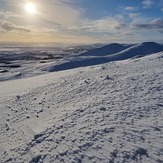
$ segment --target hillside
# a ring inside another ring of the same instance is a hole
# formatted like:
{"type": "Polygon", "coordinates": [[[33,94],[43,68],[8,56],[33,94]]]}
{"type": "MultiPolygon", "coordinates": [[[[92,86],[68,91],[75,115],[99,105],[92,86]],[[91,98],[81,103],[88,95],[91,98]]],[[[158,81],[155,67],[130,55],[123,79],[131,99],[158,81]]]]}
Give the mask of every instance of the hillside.
{"type": "Polygon", "coordinates": [[[130,47],[132,45],[126,45],[114,43],[104,46],[101,46],[103,47],[93,49],[79,55],[84,56],[105,56],[111,54],[117,53],[130,47]]]}
{"type": "Polygon", "coordinates": [[[163,46],[154,42],[146,42],[142,43],[139,44],[135,45],[134,45],[130,47],[129,48],[122,51],[113,55],[113,56],[119,60],[120,59],[126,59],[131,58],[135,56],[143,56],[155,53],[162,51],[163,51],[163,46]]]}
{"type": "Polygon", "coordinates": [[[0,82],[0,142],[0,162],[5,163],[11,162],[48,163],[77,163],[81,162],[85,163],[106,162],[133,163],[137,162],[150,163],[157,163],[163,162],[163,144],[162,140],[163,134],[163,120],[162,122],[163,112],[163,52],[151,55],[123,61],[119,61],[88,67],[64,71],[50,73],[34,77],[23,79],[0,82]]]}
{"type": "MultiPolygon", "coordinates": [[[[101,64],[113,61],[128,59],[130,59],[134,57],[140,57],[163,51],[163,46],[158,44],[154,42],[146,42],[138,44],[137,44],[123,50],[117,53],[112,54],[111,55],[109,51],[107,51],[104,53],[103,52],[109,47],[115,46],[123,48],[127,46],[121,46],[117,44],[113,44],[92,50],[85,53],[85,56],[82,54],[77,57],[75,56],[74,58],[63,60],[59,62],[45,68],[44,70],[49,72],[58,71],[75,68],[80,67],[90,66],[94,65],[101,64]],[[101,55],[101,57],[99,52],[102,52],[102,54],[107,54],[109,55],[101,55]],[[92,54],[93,53],[97,56],[93,56],[92,54]]],[[[113,52],[112,50],[111,52],[113,52]]]]}

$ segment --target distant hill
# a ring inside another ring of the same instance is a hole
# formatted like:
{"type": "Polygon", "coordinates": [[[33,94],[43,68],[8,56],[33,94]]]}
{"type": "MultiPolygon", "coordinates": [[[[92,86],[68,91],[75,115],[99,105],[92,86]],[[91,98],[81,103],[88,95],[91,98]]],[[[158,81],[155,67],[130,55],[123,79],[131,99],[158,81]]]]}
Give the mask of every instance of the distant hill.
{"type": "Polygon", "coordinates": [[[92,50],[89,52],[81,54],[81,56],[79,55],[81,57],[75,57],[68,61],[64,61],[58,64],[47,68],[47,70],[51,72],[55,71],[59,71],[69,69],[80,67],[82,67],[94,65],[105,63],[113,61],[122,60],[132,58],[136,56],[143,56],[159,52],[163,51],[163,46],[154,42],[145,42],[143,43],[137,44],[130,46],[128,45],[128,48],[125,48],[127,46],[127,45],[125,46],[117,44],[113,44],[99,48],[92,50]],[[117,53],[111,54],[113,52],[113,48],[112,51],[107,51],[106,49],[112,49],[109,47],[116,47],[118,48],[114,50],[117,51],[124,48],[126,50],[121,50],[121,51],[117,53]],[[93,53],[94,51],[94,55],[93,57],[93,53]],[[99,52],[101,51],[102,53],[99,52]],[[106,50],[106,52],[104,51],[106,50]],[[100,55],[101,54],[103,55],[100,55]]]}
{"type": "Polygon", "coordinates": [[[130,47],[129,48],[122,51],[113,55],[113,56],[116,60],[117,57],[118,60],[131,58],[138,55],[145,56],[143,55],[148,55],[153,53],[157,53],[158,52],[163,51],[163,46],[154,42],[145,42],[143,43],[137,44],[130,47]]]}
{"type": "Polygon", "coordinates": [[[94,49],[91,50],[83,53],[79,55],[82,56],[105,56],[107,55],[116,53],[126,49],[130,47],[132,45],[126,45],[114,43],[107,45],[94,49]]]}

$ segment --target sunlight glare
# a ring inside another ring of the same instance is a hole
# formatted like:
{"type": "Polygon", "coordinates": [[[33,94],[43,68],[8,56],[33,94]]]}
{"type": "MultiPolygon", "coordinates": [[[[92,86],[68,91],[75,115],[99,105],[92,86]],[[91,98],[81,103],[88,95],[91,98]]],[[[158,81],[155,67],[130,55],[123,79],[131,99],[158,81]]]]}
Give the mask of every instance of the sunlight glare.
{"type": "Polygon", "coordinates": [[[29,2],[29,3],[26,4],[25,9],[27,13],[31,14],[35,14],[36,12],[36,8],[34,3],[29,2]]]}

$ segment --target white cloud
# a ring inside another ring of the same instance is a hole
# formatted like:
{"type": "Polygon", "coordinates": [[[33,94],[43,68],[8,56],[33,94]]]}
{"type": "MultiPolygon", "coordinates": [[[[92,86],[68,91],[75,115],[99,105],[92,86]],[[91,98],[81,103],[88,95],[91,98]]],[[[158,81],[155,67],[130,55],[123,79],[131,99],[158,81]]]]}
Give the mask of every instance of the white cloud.
{"type": "Polygon", "coordinates": [[[135,8],[131,6],[128,6],[124,9],[127,11],[134,11],[135,9],[135,8]]]}
{"type": "MultiPolygon", "coordinates": [[[[45,24],[43,25],[47,25],[46,23],[50,22],[52,25],[52,23],[57,24],[66,28],[75,28],[75,26],[80,26],[80,25],[82,22],[82,18],[83,9],[79,7],[78,6],[76,1],[74,0],[48,0],[48,2],[44,0],[38,0],[40,1],[34,0],[33,1],[35,4],[37,9],[37,13],[38,14],[34,15],[34,19],[38,20],[44,21],[45,24]]],[[[23,8],[24,8],[26,1],[27,0],[3,0],[8,2],[8,4],[12,6],[11,9],[12,9],[16,12],[18,12],[26,19],[28,19],[26,13],[23,8]],[[15,9],[19,9],[20,8],[19,12],[15,9]]],[[[12,14],[9,13],[8,14],[11,18],[12,14]]],[[[7,13],[4,14],[7,15],[7,13]]]]}
{"type": "Polygon", "coordinates": [[[150,8],[154,3],[154,1],[150,0],[145,0],[141,3],[143,4],[143,8],[150,8]]]}
{"type": "Polygon", "coordinates": [[[75,2],[71,0],[48,0],[48,4],[46,1],[39,1],[41,2],[40,5],[38,0],[39,12],[38,16],[39,16],[43,19],[59,24],[67,28],[74,28],[82,23],[82,19],[81,17],[83,10],[80,8],[75,6],[74,8],[75,2]]]}
{"type": "Polygon", "coordinates": [[[24,23],[21,23],[24,17],[21,15],[19,15],[11,11],[8,11],[0,10],[0,31],[7,32],[23,32],[21,33],[25,32],[26,33],[31,32],[31,29],[27,27],[26,26],[24,23]],[[17,23],[18,21],[19,23],[20,24],[15,23],[15,19],[17,23]]]}
{"type": "Polygon", "coordinates": [[[138,17],[139,15],[140,17],[140,13],[129,13],[129,18],[134,19],[138,17]]]}
{"type": "Polygon", "coordinates": [[[91,32],[103,33],[107,33],[114,32],[123,28],[125,28],[126,25],[125,24],[123,21],[115,17],[107,17],[97,20],[89,20],[85,21],[85,25],[83,27],[84,30],[91,32]]]}
{"type": "MultiPolygon", "coordinates": [[[[109,16],[97,19],[96,20],[90,19],[84,16],[84,9],[79,7],[76,0],[48,0],[48,2],[44,0],[33,0],[36,4],[38,13],[32,17],[26,14],[23,9],[19,11],[15,10],[9,12],[5,11],[0,11],[0,29],[6,32],[17,33],[23,33],[23,37],[26,33],[27,36],[34,36],[34,39],[40,41],[43,36],[48,39],[53,40],[66,39],[70,40],[72,39],[76,41],[76,39],[86,39],[91,41],[93,40],[107,39],[109,38],[113,40],[118,39],[132,38],[132,34],[138,34],[143,30],[141,29],[148,30],[163,31],[162,24],[162,20],[154,20],[145,24],[146,20],[145,18],[142,18],[138,12],[139,7],[128,6],[123,9],[123,14],[118,14],[113,16],[109,16]],[[22,17],[24,19],[18,19],[22,17]],[[30,30],[32,31],[27,34],[30,30]],[[23,14],[17,14],[22,13],[23,14]]],[[[11,0],[5,0],[17,8],[23,8],[25,0],[11,0]]],[[[144,0],[142,4],[144,8],[150,8],[155,2],[151,0],[144,0]]]]}

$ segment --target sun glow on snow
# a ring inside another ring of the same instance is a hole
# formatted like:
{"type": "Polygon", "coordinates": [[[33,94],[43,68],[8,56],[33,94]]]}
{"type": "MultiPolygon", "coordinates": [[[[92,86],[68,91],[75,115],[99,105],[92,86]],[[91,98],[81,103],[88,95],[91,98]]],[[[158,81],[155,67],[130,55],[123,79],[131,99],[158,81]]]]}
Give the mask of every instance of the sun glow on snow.
{"type": "Polygon", "coordinates": [[[25,7],[26,12],[30,14],[35,14],[36,12],[36,7],[34,3],[30,2],[26,4],[25,7]]]}

